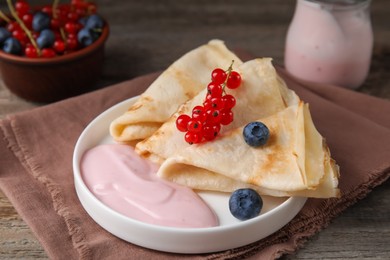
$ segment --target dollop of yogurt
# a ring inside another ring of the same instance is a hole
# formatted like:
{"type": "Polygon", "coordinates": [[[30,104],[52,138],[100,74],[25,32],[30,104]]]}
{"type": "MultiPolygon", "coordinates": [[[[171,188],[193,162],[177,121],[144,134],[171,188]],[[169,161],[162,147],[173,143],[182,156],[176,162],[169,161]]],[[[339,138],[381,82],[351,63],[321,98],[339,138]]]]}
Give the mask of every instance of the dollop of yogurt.
{"type": "Polygon", "coordinates": [[[103,144],[95,147],[89,150],[83,155],[80,166],[82,177],[86,185],[93,194],[97,198],[108,207],[128,217],[147,223],[158,225],[174,227],[191,228],[213,227],[218,225],[218,220],[215,214],[199,196],[192,189],[169,182],[159,178],[156,174],[158,166],[140,157],[131,146],[120,144],[103,144]]]}

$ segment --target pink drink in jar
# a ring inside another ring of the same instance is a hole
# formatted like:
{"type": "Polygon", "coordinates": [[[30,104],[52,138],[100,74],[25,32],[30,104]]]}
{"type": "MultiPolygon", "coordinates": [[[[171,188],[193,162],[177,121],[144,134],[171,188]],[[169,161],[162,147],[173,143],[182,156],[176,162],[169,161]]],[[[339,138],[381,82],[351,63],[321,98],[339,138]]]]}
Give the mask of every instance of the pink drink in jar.
{"type": "Polygon", "coordinates": [[[372,31],[369,11],[370,5],[370,0],[324,0],[320,1],[310,0],[297,0],[294,17],[290,25],[287,35],[285,50],[285,64],[286,68],[290,73],[298,78],[310,81],[322,83],[328,83],[354,89],[359,87],[363,83],[367,76],[369,70],[372,52],[373,42],[373,35],[372,31]]]}

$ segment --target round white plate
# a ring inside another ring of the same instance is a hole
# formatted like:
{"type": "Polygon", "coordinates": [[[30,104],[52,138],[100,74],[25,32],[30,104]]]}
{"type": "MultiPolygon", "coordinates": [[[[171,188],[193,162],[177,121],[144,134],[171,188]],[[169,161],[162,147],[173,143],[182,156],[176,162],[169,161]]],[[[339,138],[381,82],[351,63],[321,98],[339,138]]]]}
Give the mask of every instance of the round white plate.
{"type": "Polygon", "coordinates": [[[282,198],[263,196],[263,209],[258,217],[245,221],[239,221],[230,214],[228,206],[229,194],[214,192],[198,192],[204,200],[215,212],[219,218],[220,226],[208,228],[178,228],[153,225],[129,218],[113,210],[98,200],[86,186],[81,176],[79,167],[81,158],[85,151],[97,145],[107,143],[114,143],[109,134],[109,124],[116,118],[124,113],[137,97],[118,103],[97,117],[88,125],[79,138],[75,147],[73,158],[74,181],[77,194],[82,205],[95,222],[112,234],[124,240],[143,247],[163,251],[177,253],[206,253],[230,249],[246,245],[266,237],[280,229],[292,219],[302,208],[307,198],[298,197],[282,198]]]}

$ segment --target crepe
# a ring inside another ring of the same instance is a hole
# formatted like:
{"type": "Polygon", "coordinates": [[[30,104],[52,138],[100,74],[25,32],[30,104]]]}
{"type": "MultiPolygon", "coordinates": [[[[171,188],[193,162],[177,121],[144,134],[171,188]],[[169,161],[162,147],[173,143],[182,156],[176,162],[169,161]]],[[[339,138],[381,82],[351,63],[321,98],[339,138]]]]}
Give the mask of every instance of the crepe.
{"type": "MultiPolygon", "coordinates": [[[[227,126],[222,127],[221,133],[240,126],[247,122],[271,115],[286,108],[287,106],[298,103],[299,99],[297,95],[286,87],[283,81],[278,76],[272,64],[272,59],[267,58],[255,59],[243,64],[236,69],[241,75],[243,80],[241,86],[235,90],[226,89],[226,92],[232,94],[236,99],[236,105],[232,110],[234,114],[234,121],[227,126]]],[[[175,122],[177,117],[181,114],[190,112],[194,106],[202,104],[206,95],[206,88],[196,96],[181,106],[177,112],[166,122],[150,137],[138,143],[135,148],[137,152],[155,162],[160,164],[169,157],[175,154],[182,149],[188,147],[188,144],[184,141],[183,134],[176,129],[175,122]]]]}
{"type": "Polygon", "coordinates": [[[154,132],[186,101],[194,97],[200,91],[205,88],[210,81],[211,77],[210,75],[212,70],[218,67],[228,68],[234,59],[234,66],[239,66],[242,62],[235,54],[228,50],[222,41],[216,40],[212,40],[207,44],[199,47],[189,52],[176,61],[155,80],[133,105],[129,108],[127,112],[115,119],[110,126],[110,133],[114,140],[120,142],[128,142],[147,138],[154,132]]]}
{"type": "Polygon", "coordinates": [[[264,147],[254,148],[245,143],[242,133],[243,127],[237,128],[225,133],[214,141],[186,147],[163,162],[157,174],[163,178],[195,189],[231,192],[239,188],[249,187],[257,190],[260,194],[275,196],[298,196],[323,198],[339,196],[338,183],[338,168],[330,156],[329,150],[322,137],[315,128],[311,118],[308,106],[301,101],[299,104],[291,106],[271,116],[257,120],[263,122],[270,130],[270,138],[264,147]]]}
{"type": "Polygon", "coordinates": [[[214,141],[202,143],[197,145],[189,145],[184,141],[183,134],[176,129],[175,122],[177,117],[181,114],[190,112],[193,107],[202,103],[206,94],[206,89],[181,106],[178,111],[151,136],[137,144],[135,148],[139,154],[161,165],[157,175],[163,178],[196,189],[229,192],[239,188],[248,187],[256,189],[260,194],[276,196],[335,197],[339,196],[338,183],[339,168],[331,158],[330,153],[325,141],[316,129],[311,118],[308,106],[292,91],[286,87],[285,83],[278,76],[269,58],[250,60],[237,68],[243,79],[242,85],[238,89],[226,91],[236,97],[237,103],[233,110],[235,117],[231,124],[223,127],[220,134],[214,141]],[[259,120],[265,122],[271,130],[271,137],[268,144],[262,148],[252,148],[245,143],[242,136],[242,129],[247,123],[259,120]]]}

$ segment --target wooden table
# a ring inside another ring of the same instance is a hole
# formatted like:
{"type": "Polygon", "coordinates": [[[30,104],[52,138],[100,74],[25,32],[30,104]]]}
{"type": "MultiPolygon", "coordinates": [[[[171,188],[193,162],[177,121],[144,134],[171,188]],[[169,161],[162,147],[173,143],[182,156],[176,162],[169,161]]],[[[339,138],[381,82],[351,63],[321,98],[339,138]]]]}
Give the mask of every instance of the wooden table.
{"type": "MultiPolygon", "coordinates": [[[[201,1],[189,0],[176,1],[172,0],[126,1],[101,0],[97,2],[101,12],[111,24],[111,34],[106,46],[106,58],[103,76],[98,86],[102,87],[153,71],[164,69],[184,53],[214,38],[223,39],[230,48],[241,48],[249,51],[258,57],[265,56],[273,57],[276,63],[282,64],[285,35],[293,14],[295,1],[277,0],[254,0],[241,1],[227,0],[201,1]]],[[[348,209],[338,217],[324,230],[310,239],[295,255],[282,257],[287,259],[390,259],[390,182],[388,181],[369,194],[369,196],[348,209]]],[[[365,84],[358,91],[390,100],[390,0],[374,0],[372,4],[372,17],[375,39],[375,45],[371,72],[365,84]]],[[[47,259],[46,254],[26,224],[20,217],[3,193],[0,190],[0,259],[21,258],[47,259]]],[[[40,105],[22,100],[9,92],[4,86],[0,86],[0,118],[15,112],[33,108],[40,105]]],[[[4,2],[0,6],[4,11],[4,2]]]]}

